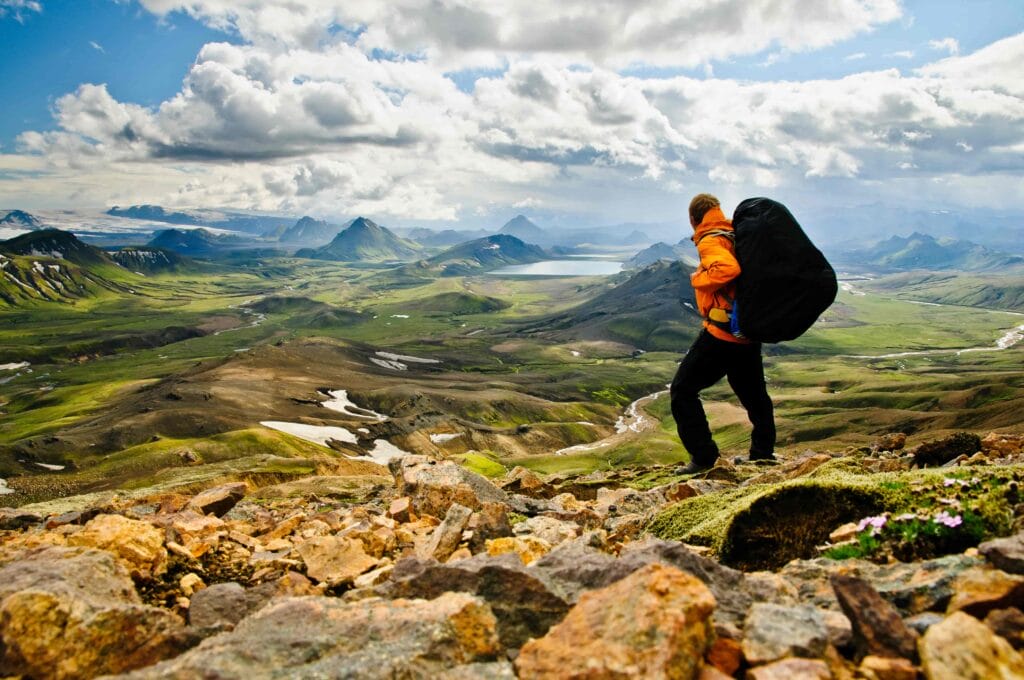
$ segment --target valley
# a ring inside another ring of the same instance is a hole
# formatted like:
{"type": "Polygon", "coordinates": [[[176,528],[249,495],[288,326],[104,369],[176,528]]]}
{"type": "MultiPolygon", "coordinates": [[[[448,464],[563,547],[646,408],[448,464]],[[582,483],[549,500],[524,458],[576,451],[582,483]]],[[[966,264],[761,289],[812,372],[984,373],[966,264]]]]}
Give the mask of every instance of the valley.
{"type": "MultiPolygon", "coordinates": [[[[280,255],[185,260],[156,271],[104,270],[119,287],[64,301],[26,300],[0,311],[0,477],[7,482],[5,502],[19,504],[76,495],[195,485],[200,468],[233,478],[273,480],[336,465],[375,467],[397,451],[448,457],[484,474],[499,475],[517,465],[548,474],[584,474],[597,470],[685,461],[663,391],[700,324],[691,307],[687,265],[662,263],[609,275],[572,276],[556,268],[543,277],[501,273],[508,261],[479,259],[498,242],[484,239],[478,245],[423,261],[426,265],[336,261],[280,255]],[[358,407],[387,417],[373,420],[323,406],[328,394],[342,390],[358,407]],[[637,409],[644,426],[616,432],[625,410],[647,394],[637,409]]],[[[781,451],[859,446],[888,431],[934,436],[962,429],[1020,429],[1024,423],[1024,382],[1020,343],[995,352],[996,342],[1020,325],[1020,318],[1001,310],[918,303],[930,294],[926,279],[852,281],[814,328],[796,342],[766,348],[766,373],[777,411],[781,451]]],[[[707,392],[706,404],[718,441],[728,456],[745,454],[750,429],[724,383],[707,392]]]]}

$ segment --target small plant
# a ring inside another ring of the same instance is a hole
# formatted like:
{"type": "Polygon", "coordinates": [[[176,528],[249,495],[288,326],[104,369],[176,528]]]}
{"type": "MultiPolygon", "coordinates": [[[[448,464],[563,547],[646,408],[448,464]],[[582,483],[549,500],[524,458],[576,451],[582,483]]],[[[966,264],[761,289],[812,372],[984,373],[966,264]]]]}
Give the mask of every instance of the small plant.
{"type": "Polygon", "coordinates": [[[876,561],[886,561],[891,557],[901,561],[910,561],[934,558],[942,555],[961,552],[978,544],[985,535],[984,523],[979,516],[968,510],[951,513],[945,509],[930,515],[909,513],[893,516],[888,513],[862,519],[858,525],[857,543],[839,546],[826,552],[824,556],[834,559],[867,558],[876,561]]]}

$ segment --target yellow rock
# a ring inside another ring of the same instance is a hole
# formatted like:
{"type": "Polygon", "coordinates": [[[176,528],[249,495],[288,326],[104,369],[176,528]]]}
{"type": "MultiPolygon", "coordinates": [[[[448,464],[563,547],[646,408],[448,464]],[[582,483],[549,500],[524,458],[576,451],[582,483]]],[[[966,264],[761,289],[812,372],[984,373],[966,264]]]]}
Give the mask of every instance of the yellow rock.
{"type": "Polygon", "coordinates": [[[522,537],[505,537],[489,540],[486,544],[487,553],[493,556],[510,553],[516,554],[524,564],[529,564],[551,551],[551,545],[544,540],[531,536],[522,537]]]}
{"type": "Polygon", "coordinates": [[[134,520],[118,515],[99,515],[87,523],[83,530],[68,538],[68,544],[97,548],[112,553],[128,567],[134,577],[148,578],[162,574],[166,570],[168,554],[164,546],[164,532],[145,522],[134,520]]]}

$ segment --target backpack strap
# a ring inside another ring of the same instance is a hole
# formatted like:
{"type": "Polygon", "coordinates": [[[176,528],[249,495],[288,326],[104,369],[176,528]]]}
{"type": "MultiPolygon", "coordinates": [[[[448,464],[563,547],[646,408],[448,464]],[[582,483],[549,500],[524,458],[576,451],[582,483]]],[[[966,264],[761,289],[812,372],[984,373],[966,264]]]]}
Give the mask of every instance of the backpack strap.
{"type": "Polygon", "coordinates": [[[699,244],[701,241],[710,236],[722,236],[728,238],[730,241],[735,242],[735,234],[733,230],[717,230],[711,230],[704,234],[697,240],[696,244],[699,244]]]}

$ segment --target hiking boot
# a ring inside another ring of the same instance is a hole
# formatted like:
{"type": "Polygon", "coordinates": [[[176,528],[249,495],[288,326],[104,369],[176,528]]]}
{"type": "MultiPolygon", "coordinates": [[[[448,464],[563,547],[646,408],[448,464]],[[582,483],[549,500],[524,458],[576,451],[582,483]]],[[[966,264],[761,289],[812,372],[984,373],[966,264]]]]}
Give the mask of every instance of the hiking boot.
{"type": "Polygon", "coordinates": [[[708,462],[693,460],[685,466],[681,466],[675,469],[675,474],[680,475],[692,475],[708,471],[714,466],[715,460],[708,462]]]}
{"type": "Polygon", "coordinates": [[[749,455],[749,461],[754,462],[760,461],[777,462],[777,460],[773,452],[764,453],[760,452],[751,452],[749,455]]]}

